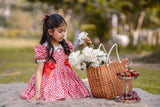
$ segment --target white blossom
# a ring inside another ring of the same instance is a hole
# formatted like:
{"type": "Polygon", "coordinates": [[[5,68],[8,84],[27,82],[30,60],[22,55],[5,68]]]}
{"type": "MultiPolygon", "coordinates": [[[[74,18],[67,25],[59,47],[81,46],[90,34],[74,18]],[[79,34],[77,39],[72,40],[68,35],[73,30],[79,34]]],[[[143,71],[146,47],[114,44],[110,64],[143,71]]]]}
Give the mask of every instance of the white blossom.
{"type": "Polygon", "coordinates": [[[82,33],[78,34],[78,38],[80,42],[79,43],[79,44],[83,44],[85,39],[87,38],[88,33],[84,32],[80,32],[82,33]]]}
{"type": "Polygon", "coordinates": [[[72,66],[76,66],[80,65],[80,60],[79,55],[80,57],[80,51],[76,51],[78,52],[72,52],[69,57],[69,62],[72,66]]]}
{"type": "Polygon", "coordinates": [[[80,54],[80,51],[74,52],[70,54],[69,59],[71,65],[74,66],[79,69],[86,68],[88,66],[96,67],[102,64],[104,64],[105,61],[106,63],[106,54],[102,51],[98,49],[94,49],[90,47],[85,47],[80,54]]]}

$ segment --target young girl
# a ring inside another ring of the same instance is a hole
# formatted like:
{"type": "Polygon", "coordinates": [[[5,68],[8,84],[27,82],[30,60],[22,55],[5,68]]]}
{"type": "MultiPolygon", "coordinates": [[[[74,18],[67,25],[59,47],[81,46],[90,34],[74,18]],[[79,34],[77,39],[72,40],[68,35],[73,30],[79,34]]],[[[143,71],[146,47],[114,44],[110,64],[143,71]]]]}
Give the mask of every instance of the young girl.
{"type": "MultiPolygon", "coordinates": [[[[43,25],[43,34],[39,45],[35,46],[35,58],[37,63],[36,72],[32,77],[29,83],[20,96],[22,99],[35,100],[42,100],[51,101],[62,100],[70,98],[80,98],[87,97],[90,95],[88,90],[82,81],[72,69],[69,63],[67,58],[70,53],[73,52],[74,47],[71,42],[65,40],[64,38],[66,30],[67,25],[66,22],[63,17],[58,14],[53,14],[51,15],[46,15],[43,19],[44,24],[43,25]]],[[[84,42],[88,41],[90,44],[91,42],[89,38],[84,42]]]]}

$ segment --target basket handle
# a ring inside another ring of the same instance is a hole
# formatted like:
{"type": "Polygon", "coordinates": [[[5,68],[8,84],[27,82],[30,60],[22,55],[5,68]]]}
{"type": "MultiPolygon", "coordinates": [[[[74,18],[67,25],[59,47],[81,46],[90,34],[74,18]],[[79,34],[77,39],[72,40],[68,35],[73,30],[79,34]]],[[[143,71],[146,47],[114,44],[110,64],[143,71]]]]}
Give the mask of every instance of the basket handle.
{"type": "MultiPolygon", "coordinates": [[[[103,44],[101,42],[98,48],[99,51],[101,47],[102,47],[104,51],[106,56],[108,55],[108,54],[103,44]]],[[[110,58],[106,61],[107,63],[108,60],[111,61],[110,58]]]]}
{"type": "Polygon", "coordinates": [[[118,61],[121,63],[121,62],[118,52],[118,47],[117,43],[114,43],[109,51],[108,55],[107,56],[107,62],[111,63],[110,62],[111,60],[110,59],[110,55],[114,47],[116,47],[116,53],[118,61]]]}

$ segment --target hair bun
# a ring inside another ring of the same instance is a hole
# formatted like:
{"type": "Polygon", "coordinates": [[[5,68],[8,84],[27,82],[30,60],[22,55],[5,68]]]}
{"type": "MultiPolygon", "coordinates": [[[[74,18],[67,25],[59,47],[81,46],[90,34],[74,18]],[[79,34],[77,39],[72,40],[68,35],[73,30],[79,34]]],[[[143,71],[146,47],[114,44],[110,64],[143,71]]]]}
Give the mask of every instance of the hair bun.
{"type": "Polygon", "coordinates": [[[42,22],[46,22],[44,21],[50,16],[48,15],[46,13],[42,19],[42,22]]]}

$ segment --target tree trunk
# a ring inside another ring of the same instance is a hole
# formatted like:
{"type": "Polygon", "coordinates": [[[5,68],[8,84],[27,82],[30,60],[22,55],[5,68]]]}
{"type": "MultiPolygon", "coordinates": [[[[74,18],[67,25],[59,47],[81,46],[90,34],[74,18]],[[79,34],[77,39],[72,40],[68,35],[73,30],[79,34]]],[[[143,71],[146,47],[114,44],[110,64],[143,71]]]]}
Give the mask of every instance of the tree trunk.
{"type": "Polygon", "coordinates": [[[80,32],[80,27],[79,26],[83,21],[85,15],[84,11],[85,7],[85,5],[81,4],[81,8],[82,6],[80,13],[81,14],[80,17],[79,21],[78,18],[76,19],[80,22],[78,23],[74,22],[76,21],[73,17],[74,17],[74,13],[72,8],[70,11],[71,19],[71,21],[74,31],[74,36],[75,34],[74,39],[73,46],[74,44],[76,50],[77,49],[79,48],[79,44],[78,35],[81,31],[80,32]]]}
{"type": "Polygon", "coordinates": [[[142,10],[140,13],[140,17],[139,17],[136,29],[133,33],[133,45],[136,46],[138,44],[139,34],[142,27],[143,22],[145,17],[146,11],[147,10],[142,10]]]}
{"type": "Polygon", "coordinates": [[[79,46],[78,41],[79,43],[78,38],[78,34],[80,33],[80,29],[75,22],[74,18],[72,17],[74,17],[73,12],[73,10],[71,8],[68,12],[70,15],[71,16],[70,21],[73,27],[74,33],[74,39],[73,44],[75,47],[75,49],[78,49],[79,46]]]}

